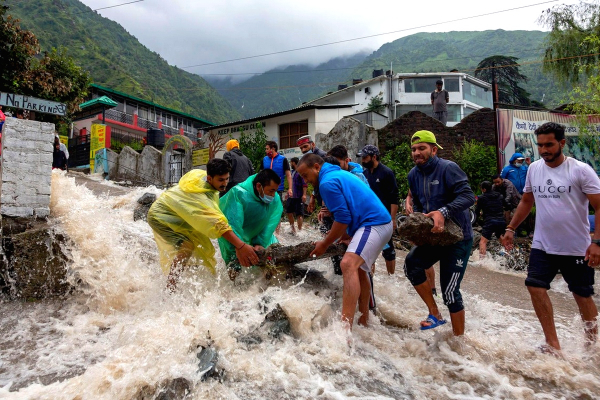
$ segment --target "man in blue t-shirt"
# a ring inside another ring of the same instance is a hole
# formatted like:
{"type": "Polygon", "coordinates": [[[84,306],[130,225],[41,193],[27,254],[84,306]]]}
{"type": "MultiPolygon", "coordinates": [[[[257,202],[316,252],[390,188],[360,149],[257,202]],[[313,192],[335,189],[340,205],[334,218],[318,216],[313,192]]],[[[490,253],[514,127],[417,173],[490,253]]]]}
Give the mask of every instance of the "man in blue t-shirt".
{"type": "Polygon", "coordinates": [[[309,154],[302,157],[298,166],[298,172],[307,182],[319,187],[320,194],[334,221],[331,229],[324,239],[315,243],[315,248],[311,254],[317,256],[324,254],[329,246],[339,239],[350,242],[346,252],[341,262],[344,283],[343,290],[342,321],[348,324],[347,328],[351,330],[357,303],[362,314],[357,323],[367,326],[368,322],[370,293],[371,289],[368,273],[379,254],[392,235],[392,223],[390,214],[374,193],[366,188],[365,184],[336,165],[325,163],[321,157],[315,154],[309,154]]]}

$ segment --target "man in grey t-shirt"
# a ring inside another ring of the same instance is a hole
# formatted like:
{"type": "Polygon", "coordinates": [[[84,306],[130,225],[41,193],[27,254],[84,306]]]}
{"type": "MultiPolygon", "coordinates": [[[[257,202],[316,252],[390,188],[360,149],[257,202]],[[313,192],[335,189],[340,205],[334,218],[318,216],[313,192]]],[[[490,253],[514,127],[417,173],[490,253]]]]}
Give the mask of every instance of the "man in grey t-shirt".
{"type": "Polygon", "coordinates": [[[436,80],[436,90],[431,93],[431,103],[433,106],[433,117],[445,125],[447,121],[447,104],[449,101],[449,93],[443,89],[443,80],[436,80]]]}

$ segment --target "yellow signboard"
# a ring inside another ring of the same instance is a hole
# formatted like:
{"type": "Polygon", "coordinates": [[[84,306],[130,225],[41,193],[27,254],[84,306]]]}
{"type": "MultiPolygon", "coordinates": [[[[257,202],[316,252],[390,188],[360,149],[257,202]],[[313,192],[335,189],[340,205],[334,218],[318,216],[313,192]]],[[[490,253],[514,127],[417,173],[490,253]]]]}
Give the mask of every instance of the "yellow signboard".
{"type": "Polygon", "coordinates": [[[64,144],[68,149],[68,136],[65,136],[59,135],[59,139],[62,144],[64,144]]]}
{"type": "Polygon", "coordinates": [[[98,150],[105,148],[106,136],[106,125],[98,124],[94,124],[91,126],[90,145],[90,171],[94,172],[95,166],[95,155],[98,150]]]}
{"type": "Polygon", "coordinates": [[[207,148],[205,149],[194,150],[192,153],[192,163],[193,167],[204,165],[206,165],[209,160],[209,149],[207,148]]]}

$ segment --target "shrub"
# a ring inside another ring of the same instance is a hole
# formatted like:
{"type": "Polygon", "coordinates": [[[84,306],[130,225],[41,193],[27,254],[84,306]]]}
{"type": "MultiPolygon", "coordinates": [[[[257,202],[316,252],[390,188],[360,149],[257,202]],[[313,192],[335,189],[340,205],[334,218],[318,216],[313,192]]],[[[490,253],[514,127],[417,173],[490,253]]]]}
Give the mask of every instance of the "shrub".
{"type": "Polygon", "coordinates": [[[466,143],[458,150],[453,153],[454,158],[456,162],[466,174],[472,189],[476,193],[480,193],[480,183],[486,180],[490,181],[493,175],[497,174],[496,151],[494,146],[487,146],[480,142],[472,140],[466,143]]]}
{"type": "Polygon", "coordinates": [[[390,168],[395,174],[399,191],[400,201],[402,201],[408,195],[409,188],[407,175],[414,166],[411,154],[411,150],[407,141],[404,141],[391,150],[387,151],[381,160],[383,164],[390,168]]]}
{"type": "Polygon", "coordinates": [[[267,137],[261,124],[259,121],[256,125],[256,129],[254,133],[248,134],[242,130],[239,140],[240,148],[244,155],[251,161],[255,171],[258,171],[265,155],[265,148],[267,137]]]}

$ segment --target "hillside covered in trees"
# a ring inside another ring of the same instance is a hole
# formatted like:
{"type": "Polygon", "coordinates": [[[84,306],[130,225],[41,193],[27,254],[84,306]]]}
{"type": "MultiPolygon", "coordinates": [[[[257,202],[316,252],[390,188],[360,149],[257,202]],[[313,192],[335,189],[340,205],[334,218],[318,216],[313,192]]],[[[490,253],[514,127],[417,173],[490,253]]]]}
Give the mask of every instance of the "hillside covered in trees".
{"type": "Polygon", "coordinates": [[[102,85],[188,113],[215,123],[221,123],[237,119],[241,117],[220,94],[213,89],[203,78],[170,65],[158,54],[149,50],[117,23],[101,16],[77,0],[37,0],[35,1],[11,1],[4,4],[9,6],[8,14],[20,19],[22,27],[31,31],[37,36],[42,51],[49,51],[53,48],[64,47],[69,56],[73,57],[76,63],[89,72],[94,83],[102,85]]]}

